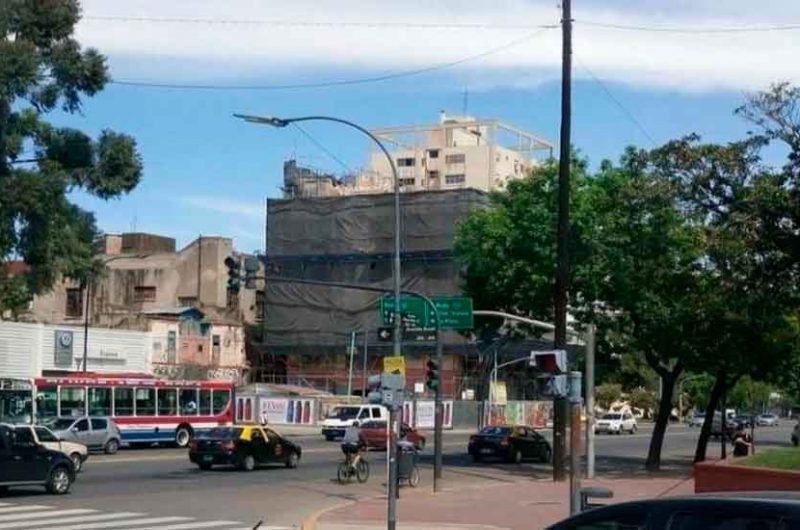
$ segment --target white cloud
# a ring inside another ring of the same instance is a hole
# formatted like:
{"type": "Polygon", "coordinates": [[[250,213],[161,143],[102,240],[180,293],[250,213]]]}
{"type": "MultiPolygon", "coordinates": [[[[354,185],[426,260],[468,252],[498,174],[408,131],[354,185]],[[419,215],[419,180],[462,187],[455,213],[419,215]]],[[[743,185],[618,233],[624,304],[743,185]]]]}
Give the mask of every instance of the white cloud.
{"type": "Polygon", "coordinates": [[[187,197],[181,197],[177,200],[182,204],[199,209],[224,214],[230,214],[243,216],[252,219],[264,220],[264,206],[257,203],[241,201],[237,200],[211,196],[189,196],[187,197]]]}
{"type": "MultiPolygon", "coordinates": [[[[433,4],[422,0],[387,0],[381,3],[364,0],[255,0],[131,1],[82,0],[86,16],[175,17],[227,20],[284,20],[334,23],[318,26],[239,24],[194,24],[84,20],[77,33],[84,44],[96,46],[111,57],[115,78],[176,82],[243,83],[256,81],[261,84],[355,77],[429,66],[485,52],[530,33],[527,29],[436,29],[336,26],[336,22],[376,22],[396,24],[453,24],[520,25],[557,24],[560,16],[554,0],[527,1],[521,0],[442,0],[433,4]]],[[[800,81],[800,31],[706,34],[624,31],[583,25],[581,21],[668,27],[730,27],[800,23],[800,1],[778,0],[765,3],[709,0],[600,0],[576,3],[572,11],[575,19],[575,76],[586,77],[585,65],[601,78],[637,86],[686,91],[759,89],[776,80],[800,81]]],[[[453,71],[480,86],[526,86],[557,74],[560,60],[560,35],[558,29],[545,31],[522,44],[458,67],[453,71]]]]}

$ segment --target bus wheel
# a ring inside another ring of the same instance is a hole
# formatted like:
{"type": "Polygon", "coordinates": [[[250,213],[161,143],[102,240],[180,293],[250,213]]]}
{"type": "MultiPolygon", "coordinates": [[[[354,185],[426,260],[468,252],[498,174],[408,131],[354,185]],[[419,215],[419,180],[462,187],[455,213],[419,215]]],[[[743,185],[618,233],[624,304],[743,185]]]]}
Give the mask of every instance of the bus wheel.
{"type": "Polygon", "coordinates": [[[191,440],[192,434],[189,426],[184,425],[180,425],[176,431],[175,438],[175,444],[180,448],[187,447],[191,440]]]}

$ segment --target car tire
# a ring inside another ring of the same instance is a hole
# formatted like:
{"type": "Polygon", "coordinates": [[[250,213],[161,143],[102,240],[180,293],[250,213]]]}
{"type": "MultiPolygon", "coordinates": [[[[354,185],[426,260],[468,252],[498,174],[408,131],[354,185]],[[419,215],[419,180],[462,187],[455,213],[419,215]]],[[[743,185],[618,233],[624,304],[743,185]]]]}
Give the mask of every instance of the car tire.
{"type": "Polygon", "coordinates": [[[207,471],[211,469],[212,468],[212,464],[208,463],[199,463],[198,465],[199,469],[203,471],[207,471]]]}
{"type": "Polygon", "coordinates": [[[68,456],[73,463],[75,471],[76,474],[80,472],[82,468],[82,458],[80,454],[78,453],[73,453],[68,456]]]}
{"type": "Polygon", "coordinates": [[[57,495],[66,494],[70,489],[72,481],[69,471],[65,466],[61,465],[52,470],[46,484],[46,488],[49,493],[57,495]]]}
{"type": "Polygon", "coordinates": [[[326,441],[330,442],[334,440],[334,436],[329,434],[325,434],[324,437],[326,441]]]}
{"type": "Polygon", "coordinates": [[[480,463],[482,460],[481,456],[477,454],[473,454],[472,457],[473,464],[474,463],[480,463]]]}
{"type": "Polygon", "coordinates": [[[108,440],[105,445],[103,449],[105,453],[111,455],[116,454],[118,450],[120,445],[119,440],[113,438],[108,440]]]}
{"type": "Polygon", "coordinates": [[[239,466],[241,470],[250,472],[254,470],[256,466],[255,458],[251,455],[246,455],[240,460],[240,464],[239,466]]]}
{"type": "Polygon", "coordinates": [[[540,459],[542,463],[550,463],[552,459],[552,451],[549,447],[545,447],[542,451],[541,456],[540,454],[540,459]]]}
{"type": "Polygon", "coordinates": [[[286,459],[285,466],[290,469],[297,468],[300,458],[296,451],[290,451],[286,459]]]}
{"type": "Polygon", "coordinates": [[[180,448],[184,448],[188,446],[192,437],[191,429],[185,426],[181,426],[176,429],[175,438],[175,442],[176,446],[180,448]]]}

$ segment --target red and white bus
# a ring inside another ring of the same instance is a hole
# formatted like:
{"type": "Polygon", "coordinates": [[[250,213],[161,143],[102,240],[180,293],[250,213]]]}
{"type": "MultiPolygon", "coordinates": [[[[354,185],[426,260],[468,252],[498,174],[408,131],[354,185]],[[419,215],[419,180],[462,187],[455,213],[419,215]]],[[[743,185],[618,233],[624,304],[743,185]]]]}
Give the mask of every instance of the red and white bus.
{"type": "Polygon", "coordinates": [[[140,375],[110,375],[89,373],[71,376],[43,377],[30,380],[0,378],[0,422],[23,423],[46,423],[49,419],[60,417],[101,416],[111,417],[120,429],[124,444],[160,442],[173,442],[181,446],[187,446],[191,437],[213,427],[231,425],[234,418],[233,382],[223,381],[168,381],[140,375]]]}

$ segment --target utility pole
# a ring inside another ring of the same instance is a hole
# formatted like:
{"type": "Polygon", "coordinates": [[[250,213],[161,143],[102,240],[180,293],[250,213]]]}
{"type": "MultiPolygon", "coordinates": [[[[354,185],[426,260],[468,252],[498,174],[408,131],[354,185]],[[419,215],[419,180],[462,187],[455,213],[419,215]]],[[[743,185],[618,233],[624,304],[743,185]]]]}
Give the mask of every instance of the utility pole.
{"type": "Polygon", "coordinates": [[[585,365],[586,375],[585,399],[586,413],[586,478],[591,479],[595,477],[595,463],[594,414],[595,360],[596,328],[594,323],[590,323],[588,326],[585,339],[586,347],[586,361],[585,365]]]}
{"type": "MultiPolygon", "coordinates": [[[[569,263],[568,249],[569,237],[570,174],[571,118],[571,35],[572,25],[570,0],[562,0],[562,88],[561,111],[560,147],[558,190],[557,263],[554,298],[555,333],[554,348],[563,350],[566,346],[566,325],[568,301],[569,263]]],[[[562,397],[554,399],[554,422],[553,481],[565,481],[566,400],[562,397]]]]}

